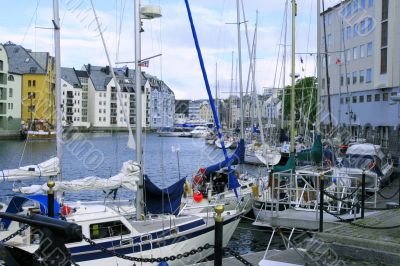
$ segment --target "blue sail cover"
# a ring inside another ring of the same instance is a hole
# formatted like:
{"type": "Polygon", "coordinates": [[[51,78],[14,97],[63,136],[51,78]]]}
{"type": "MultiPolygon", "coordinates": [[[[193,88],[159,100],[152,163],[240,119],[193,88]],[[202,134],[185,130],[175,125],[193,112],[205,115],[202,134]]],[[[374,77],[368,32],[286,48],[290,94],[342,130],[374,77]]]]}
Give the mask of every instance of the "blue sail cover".
{"type": "MultiPolygon", "coordinates": [[[[39,203],[40,209],[40,214],[43,215],[47,215],[48,209],[48,199],[46,195],[33,195],[31,196],[14,196],[11,200],[5,212],[6,213],[12,214],[16,214],[22,211],[23,211],[23,206],[26,202],[31,201],[38,203],[39,203]]],[[[60,213],[59,204],[56,199],[55,201],[54,199],[54,212],[55,218],[58,218],[60,213]]],[[[2,219],[1,218],[0,223],[3,223],[4,228],[6,229],[10,226],[11,220],[7,219],[2,219]]]]}
{"type": "Polygon", "coordinates": [[[145,175],[144,185],[145,183],[145,213],[158,214],[172,214],[176,215],[179,213],[184,186],[186,179],[183,178],[174,184],[167,188],[161,189],[156,185],[145,175]]]}
{"type": "MultiPolygon", "coordinates": [[[[230,161],[230,165],[234,165],[239,164],[244,162],[245,150],[245,144],[243,139],[240,139],[238,146],[235,151],[229,159],[230,161]]],[[[227,166],[227,164],[226,160],[224,160],[219,163],[213,165],[206,168],[205,173],[205,175],[208,175],[213,173],[227,166]]]]}

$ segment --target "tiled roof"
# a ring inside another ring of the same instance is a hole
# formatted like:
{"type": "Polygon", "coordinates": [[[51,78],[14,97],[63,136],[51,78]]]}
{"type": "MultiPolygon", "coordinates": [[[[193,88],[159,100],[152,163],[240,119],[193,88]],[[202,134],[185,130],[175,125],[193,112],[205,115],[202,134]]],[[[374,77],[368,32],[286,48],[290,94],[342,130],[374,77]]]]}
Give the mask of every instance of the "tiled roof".
{"type": "Polygon", "coordinates": [[[80,88],[82,87],[78,77],[74,68],[71,68],[61,67],[61,78],[71,85],[75,88],[80,88]]]}
{"type": "MultiPolygon", "coordinates": [[[[6,49],[9,63],[9,72],[19,74],[47,74],[46,69],[33,58],[30,51],[26,50],[25,48],[20,45],[18,45],[8,42],[3,45],[6,49]]],[[[40,62],[42,60],[42,55],[38,56],[40,62]]]]}

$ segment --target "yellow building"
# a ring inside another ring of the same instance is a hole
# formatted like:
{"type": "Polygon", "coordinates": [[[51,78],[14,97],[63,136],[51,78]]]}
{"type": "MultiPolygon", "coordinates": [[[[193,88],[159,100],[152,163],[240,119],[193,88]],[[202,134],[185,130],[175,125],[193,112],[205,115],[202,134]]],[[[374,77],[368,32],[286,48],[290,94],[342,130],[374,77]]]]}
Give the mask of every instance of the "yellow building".
{"type": "Polygon", "coordinates": [[[55,83],[54,58],[50,56],[48,52],[33,52],[24,48],[21,46],[8,42],[3,46],[7,49],[10,71],[21,74],[22,78],[22,123],[29,125],[32,120],[43,120],[55,126],[55,106],[55,83]]]}

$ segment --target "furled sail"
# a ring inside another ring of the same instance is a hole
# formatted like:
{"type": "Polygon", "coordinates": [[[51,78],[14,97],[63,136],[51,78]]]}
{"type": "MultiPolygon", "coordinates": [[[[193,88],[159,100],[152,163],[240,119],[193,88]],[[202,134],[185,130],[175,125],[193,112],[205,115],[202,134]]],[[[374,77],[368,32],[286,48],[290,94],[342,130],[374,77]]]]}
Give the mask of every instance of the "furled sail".
{"type": "MultiPolygon", "coordinates": [[[[54,190],[64,192],[73,192],[93,190],[109,190],[121,188],[121,187],[132,191],[137,191],[137,183],[139,179],[140,168],[139,164],[133,161],[128,161],[123,163],[123,166],[120,172],[116,175],[109,178],[101,178],[96,176],[92,176],[76,180],[68,181],[55,182],[54,190]]],[[[14,189],[14,192],[19,192],[25,194],[42,194],[48,191],[47,183],[42,185],[35,185],[24,187],[14,189]]]]}
{"type": "Polygon", "coordinates": [[[35,165],[31,165],[25,166],[15,169],[8,169],[0,171],[0,177],[5,181],[16,181],[27,180],[36,178],[45,177],[56,176],[60,172],[59,161],[58,157],[54,157],[42,163],[35,165]]]}

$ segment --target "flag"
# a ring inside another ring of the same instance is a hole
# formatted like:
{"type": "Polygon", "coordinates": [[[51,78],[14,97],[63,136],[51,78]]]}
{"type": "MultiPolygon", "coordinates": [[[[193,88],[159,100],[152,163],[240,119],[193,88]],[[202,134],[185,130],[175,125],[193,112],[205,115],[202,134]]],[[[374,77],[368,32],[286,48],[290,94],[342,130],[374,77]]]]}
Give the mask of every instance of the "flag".
{"type": "Polygon", "coordinates": [[[303,58],[301,56],[300,59],[301,64],[303,64],[303,58]]]}
{"type": "Polygon", "coordinates": [[[338,65],[341,64],[341,61],[338,57],[336,60],[336,64],[338,65]]]}
{"type": "Polygon", "coordinates": [[[144,60],[146,61],[141,61],[139,62],[139,66],[144,67],[148,67],[149,65],[149,60],[144,60]]]}

